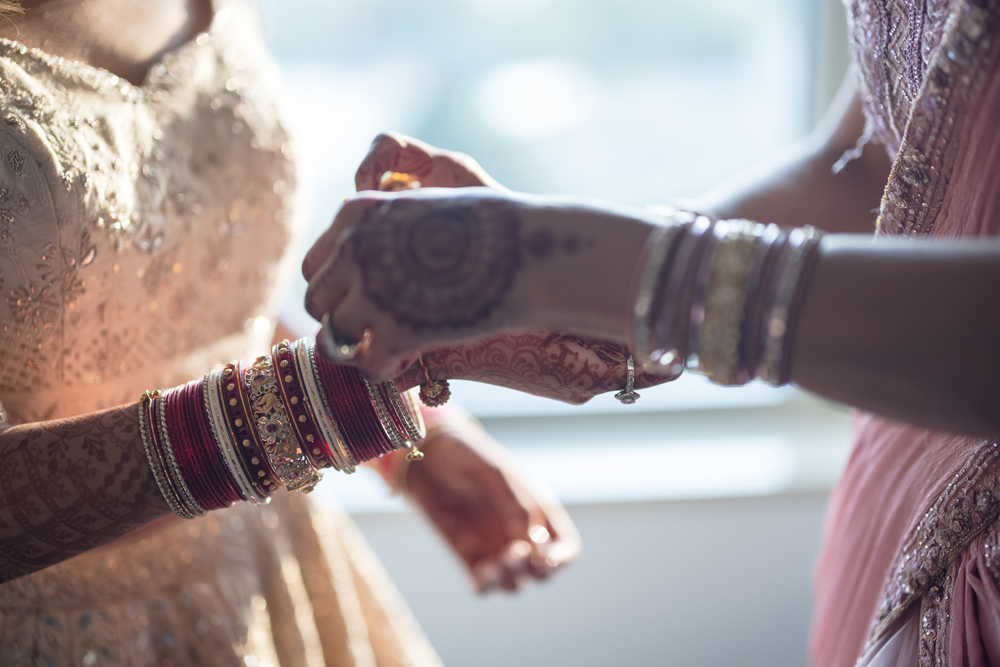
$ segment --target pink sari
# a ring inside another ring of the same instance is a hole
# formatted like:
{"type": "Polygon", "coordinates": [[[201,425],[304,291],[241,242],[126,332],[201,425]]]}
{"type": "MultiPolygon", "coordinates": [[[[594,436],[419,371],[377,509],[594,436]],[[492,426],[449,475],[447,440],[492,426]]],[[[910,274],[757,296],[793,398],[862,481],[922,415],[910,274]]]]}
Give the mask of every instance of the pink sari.
{"type": "MultiPolygon", "coordinates": [[[[928,431],[860,413],[856,418],[856,443],[844,474],[832,496],[827,513],[823,548],[815,573],[816,605],[810,646],[812,663],[818,667],[914,665],[1000,665],[1000,447],[996,441],[928,431]]],[[[850,4],[854,50],[869,123],[867,134],[885,145],[895,161],[879,214],[879,234],[949,237],[1000,236],[1000,2],[993,0],[855,0],[850,4]]],[[[1000,396],[982,398],[1000,411],[1000,396]]]]}

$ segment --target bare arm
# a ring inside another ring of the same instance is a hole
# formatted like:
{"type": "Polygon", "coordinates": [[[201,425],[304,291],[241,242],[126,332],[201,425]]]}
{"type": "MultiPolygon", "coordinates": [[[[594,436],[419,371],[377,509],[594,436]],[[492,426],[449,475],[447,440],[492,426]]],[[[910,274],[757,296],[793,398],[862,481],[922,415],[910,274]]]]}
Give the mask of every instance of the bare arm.
{"type": "Polygon", "coordinates": [[[840,236],[824,239],[821,255],[807,293],[792,350],[792,379],[803,387],[831,399],[914,424],[990,437],[1000,433],[1000,288],[1000,241],[962,242],[887,240],[874,243],[862,237],[840,236]]]}
{"type": "Polygon", "coordinates": [[[137,405],[129,405],[79,417],[16,426],[0,434],[0,583],[30,573],[107,543],[170,512],[157,487],[147,461],[140,436],[137,405]]]}
{"type": "Polygon", "coordinates": [[[892,165],[882,146],[871,143],[865,146],[862,155],[835,174],[832,169],[845,152],[853,149],[863,133],[865,123],[860,100],[854,88],[853,77],[849,75],[822,122],[810,135],[769,163],[759,166],[745,176],[720,186],[698,202],[722,218],[741,218],[790,226],[809,224],[833,233],[873,233],[878,207],[892,165]]]}

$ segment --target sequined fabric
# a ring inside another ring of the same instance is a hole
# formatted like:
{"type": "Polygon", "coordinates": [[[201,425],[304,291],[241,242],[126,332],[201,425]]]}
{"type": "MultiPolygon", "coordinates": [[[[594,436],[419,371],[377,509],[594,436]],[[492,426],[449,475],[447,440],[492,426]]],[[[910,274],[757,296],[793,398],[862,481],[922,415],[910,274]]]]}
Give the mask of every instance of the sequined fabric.
{"type": "MultiPolygon", "coordinates": [[[[210,29],[162,60],[141,85],[133,85],[108,72],[0,41],[0,400],[11,424],[84,413],[136,400],[145,389],[175,385],[200,376],[216,364],[266,351],[274,326],[274,300],[282,293],[289,260],[283,254],[298,229],[294,208],[295,176],[289,139],[279,120],[276,72],[265,51],[256,18],[244,0],[216,0],[210,29]]],[[[304,497],[282,495],[268,508],[236,507],[192,522],[170,520],[56,566],[0,586],[0,666],[155,665],[162,666],[433,665],[440,664],[374,558],[346,518],[312,511],[304,497]]]]}

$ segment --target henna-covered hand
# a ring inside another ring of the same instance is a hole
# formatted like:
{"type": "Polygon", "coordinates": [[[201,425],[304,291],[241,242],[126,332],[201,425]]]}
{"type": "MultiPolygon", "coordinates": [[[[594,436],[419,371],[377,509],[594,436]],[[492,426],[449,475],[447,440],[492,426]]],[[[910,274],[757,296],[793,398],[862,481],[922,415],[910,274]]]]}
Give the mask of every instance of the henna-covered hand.
{"type": "Polygon", "coordinates": [[[104,544],[170,512],[155,482],[146,458],[140,436],[137,406],[131,405],[79,417],[17,426],[0,434],[0,583],[43,568],[104,544]]]}
{"type": "MultiPolygon", "coordinates": [[[[462,379],[500,386],[573,404],[582,404],[598,394],[620,391],[625,385],[627,349],[624,345],[572,335],[547,332],[534,332],[519,334],[509,334],[465,344],[437,347],[423,353],[423,359],[433,379],[462,379]]],[[[425,380],[419,365],[413,365],[395,380],[401,390],[418,385],[425,380]]],[[[666,376],[647,374],[637,369],[635,383],[636,388],[650,387],[667,381],[666,376]]]]}
{"type": "Polygon", "coordinates": [[[360,341],[368,331],[355,363],[376,378],[394,377],[407,367],[417,353],[440,344],[491,337],[500,333],[542,329],[559,330],[622,342],[629,339],[630,315],[629,302],[635,261],[652,226],[643,215],[564,199],[531,197],[481,188],[456,190],[430,189],[395,194],[374,192],[345,202],[331,227],[309,253],[302,267],[309,284],[306,309],[319,320],[328,312],[335,330],[360,341]]]}
{"type": "Polygon", "coordinates": [[[427,456],[418,463],[410,464],[401,450],[381,459],[378,469],[391,485],[400,489],[425,513],[467,568],[479,592],[497,589],[514,590],[531,578],[543,579],[577,557],[580,551],[580,537],[572,521],[553,493],[537,480],[529,480],[521,466],[470,417],[449,407],[424,412],[432,434],[419,444],[427,456]]]}

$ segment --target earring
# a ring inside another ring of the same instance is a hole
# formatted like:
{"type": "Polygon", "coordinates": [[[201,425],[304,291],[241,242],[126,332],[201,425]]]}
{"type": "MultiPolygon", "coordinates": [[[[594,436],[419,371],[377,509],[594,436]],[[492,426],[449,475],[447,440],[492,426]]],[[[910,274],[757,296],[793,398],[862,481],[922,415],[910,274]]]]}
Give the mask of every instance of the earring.
{"type": "Polygon", "coordinates": [[[434,380],[430,378],[429,373],[421,355],[418,360],[425,377],[426,381],[420,385],[419,395],[423,404],[429,407],[438,407],[443,405],[450,399],[450,388],[447,380],[434,380]]]}

